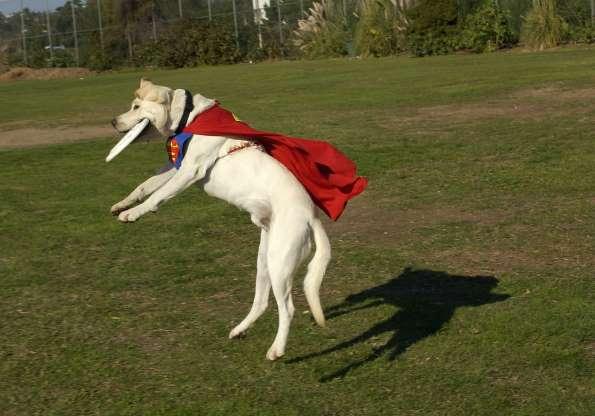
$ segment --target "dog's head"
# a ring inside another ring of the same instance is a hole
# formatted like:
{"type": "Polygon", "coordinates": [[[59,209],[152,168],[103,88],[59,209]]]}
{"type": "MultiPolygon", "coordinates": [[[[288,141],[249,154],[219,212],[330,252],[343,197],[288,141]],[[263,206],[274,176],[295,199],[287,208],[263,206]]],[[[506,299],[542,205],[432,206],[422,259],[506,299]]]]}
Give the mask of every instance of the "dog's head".
{"type": "Polygon", "coordinates": [[[141,79],[139,88],[135,91],[135,97],[131,104],[130,110],[116,117],[112,120],[112,124],[117,131],[123,133],[131,129],[143,119],[148,119],[153,127],[164,137],[169,137],[177,127],[184,109],[186,97],[184,90],[173,90],[167,87],[154,84],[150,81],[145,79],[141,79]]]}
{"type": "Polygon", "coordinates": [[[199,94],[193,95],[182,89],[173,89],[163,86],[156,85],[149,81],[141,78],[140,86],[135,93],[135,97],[131,104],[130,110],[114,118],[112,124],[116,130],[122,133],[126,133],[112,149],[106,158],[108,162],[114,158],[129,145],[137,140],[139,136],[145,139],[152,139],[160,136],[170,137],[179,132],[200,113],[205,111],[217,104],[215,100],[209,99],[199,94]],[[149,123],[152,128],[146,128],[149,123]]]}

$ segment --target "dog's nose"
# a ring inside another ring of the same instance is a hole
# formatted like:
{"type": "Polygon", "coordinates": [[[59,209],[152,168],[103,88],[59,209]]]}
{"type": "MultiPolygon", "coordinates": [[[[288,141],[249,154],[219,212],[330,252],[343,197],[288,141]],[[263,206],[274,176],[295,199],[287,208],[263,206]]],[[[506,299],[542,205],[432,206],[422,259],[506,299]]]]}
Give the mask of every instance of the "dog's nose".
{"type": "Polygon", "coordinates": [[[117,121],[114,117],[111,121],[112,126],[115,128],[117,123],[117,121]]]}

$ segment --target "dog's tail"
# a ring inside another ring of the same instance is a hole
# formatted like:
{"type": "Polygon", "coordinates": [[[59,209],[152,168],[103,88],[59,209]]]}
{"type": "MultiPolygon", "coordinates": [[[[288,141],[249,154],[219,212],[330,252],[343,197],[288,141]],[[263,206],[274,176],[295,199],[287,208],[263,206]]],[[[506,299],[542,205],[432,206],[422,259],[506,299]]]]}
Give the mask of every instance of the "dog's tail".
{"type": "Polygon", "coordinates": [[[316,248],[315,253],[308,266],[308,270],[304,282],[304,290],[306,298],[312,314],[318,325],[325,326],[325,319],[319,296],[319,291],[326,269],[331,257],[331,249],[329,240],[320,220],[315,217],[310,223],[316,248]]]}

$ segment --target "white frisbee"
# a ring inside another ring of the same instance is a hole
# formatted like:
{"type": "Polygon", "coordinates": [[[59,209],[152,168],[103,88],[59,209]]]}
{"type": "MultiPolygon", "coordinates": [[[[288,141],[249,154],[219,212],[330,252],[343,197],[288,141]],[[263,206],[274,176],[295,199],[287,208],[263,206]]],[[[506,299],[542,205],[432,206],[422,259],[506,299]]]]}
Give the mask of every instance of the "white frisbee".
{"type": "Polygon", "coordinates": [[[106,162],[109,162],[113,159],[120,153],[139,136],[149,123],[148,119],[144,118],[124,135],[120,140],[110,151],[106,158],[106,162]]]}

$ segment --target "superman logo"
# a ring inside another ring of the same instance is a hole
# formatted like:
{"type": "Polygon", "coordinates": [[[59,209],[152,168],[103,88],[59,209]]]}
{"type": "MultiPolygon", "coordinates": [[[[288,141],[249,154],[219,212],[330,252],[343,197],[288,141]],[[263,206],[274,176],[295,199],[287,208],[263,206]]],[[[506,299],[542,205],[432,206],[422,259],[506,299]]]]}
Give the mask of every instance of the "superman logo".
{"type": "Polygon", "coordinates": [[[175,163],[179,156],[179,146],[175,138],[171,138],[171,139],[167,141],[166,148],[168,156],[169,159],[171,163],[175,163]]]}

